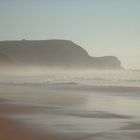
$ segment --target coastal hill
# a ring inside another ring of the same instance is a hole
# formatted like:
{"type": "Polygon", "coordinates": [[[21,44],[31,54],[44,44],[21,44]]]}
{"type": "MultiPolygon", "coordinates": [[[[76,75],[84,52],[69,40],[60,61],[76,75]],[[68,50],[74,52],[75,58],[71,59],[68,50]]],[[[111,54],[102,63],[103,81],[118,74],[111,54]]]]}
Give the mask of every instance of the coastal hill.
{"type": "Polygon", "coordinates": [[[69,68],[83,68],[104,69],[121,69],[121,62],[114,56],[93,57],[89,56],[89,54],[83,48],[69,40],[23,40],[19,41],[0,41],[0,64],[4,63],[11,64],[12,62],[23,66],[31,66],[48,67],[69,68]]]}
{"type": "Polygon", "coordinates": [[[16,63],[12,60],[13,59],[8,56],[2,53],[0,53],[0,66],[14,66],[15,64],[16,63]]]}

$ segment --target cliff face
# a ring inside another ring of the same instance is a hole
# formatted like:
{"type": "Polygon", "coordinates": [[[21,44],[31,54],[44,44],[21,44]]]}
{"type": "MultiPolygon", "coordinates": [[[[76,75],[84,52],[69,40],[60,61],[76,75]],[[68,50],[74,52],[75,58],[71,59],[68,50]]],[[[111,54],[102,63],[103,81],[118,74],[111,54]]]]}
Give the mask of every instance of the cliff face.
{"type": "Polygon", "coordinates": [[[113,56],[105,56],[101,57],[93,57],[92,59],[94,64],[93,65],[98,68],[109,69],[107,68],[112,69],[121,69],[122,67],[121,68],[121,63],[118,59],[117,57],[113,56]]]}
{"type": "MultiPolygon", "coordinates": [[[[87,52],[84,49],[72,42],[67,40],[46,40],[38,41],[40,40],[32,41],[28,41],[25,40],[21,41],[1,41],[0,44],[0,53],[5,55],[14,60],[20,64],[28,66],[34,65],[33,66],[51,67],[55,67],[74,68],[90,68],[109,69],[121,69],[121,64],[119,60],[115,57],[113,56],[97,57],[93,57],[89,56],[87,52]]],[[[0,63],[2,63],[1,60],[0,63]]]]}

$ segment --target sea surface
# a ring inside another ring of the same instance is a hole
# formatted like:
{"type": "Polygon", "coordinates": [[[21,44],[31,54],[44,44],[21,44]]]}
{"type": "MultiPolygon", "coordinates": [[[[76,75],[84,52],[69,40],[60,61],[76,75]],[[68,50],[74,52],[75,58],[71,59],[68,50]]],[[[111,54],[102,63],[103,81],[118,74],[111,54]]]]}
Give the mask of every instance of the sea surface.
{"type": "Polygon", "coordinates": [[[22,75],[23,76],[19,75],[6,75],[0,76],[0,83],[19,84],[38,84],[42,85],[51,84],[74,84],[89,85],[108,86],[125,86],[130,87],[128,86],[135,87],[140,87],[140,70],[129,70],[113,71],[109,71],[105,70],[107,71],[80,71],[70,72],[66,71],[60,72],[46,72],[46,74],[43,73],[42,75],[40,74],[36,75],[29,73],[28,75],[27,73],[22,75]]]}
{"type": "Polygon", "coordinates": [[[73,139],[77,138],[88,140],[140,140],[140,71],[95,71],[91,72],[61,73],[49,73],[44,75],[4,76],[0,76],[0,98],[6,99],[9,103],[25,106],[29,106],[39,108],[34,112],[18,114],[14,113],[9,115],[8,117],[15,119],[29,127],[34,128],[43,133],[49,132],[54,133],[69,135],[73,135],[73,139]]]}

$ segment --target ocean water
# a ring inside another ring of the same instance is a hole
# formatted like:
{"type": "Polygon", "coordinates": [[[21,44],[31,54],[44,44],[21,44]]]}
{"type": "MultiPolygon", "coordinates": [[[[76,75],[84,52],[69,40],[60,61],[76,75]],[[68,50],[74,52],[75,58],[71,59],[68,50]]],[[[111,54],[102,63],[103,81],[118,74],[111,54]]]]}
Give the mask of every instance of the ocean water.
{"type": "Polygon", "coordinates": [[[34,75],[30,74],[18,75],[19,76],[14,75],[4,76],[0,76],[0,83],[2,84],[6,83],[7,84],[36,84],[40,85],[55,84],[72,84],[87,85],[106,86],[119,86],[136,87],[140,87],[140,71],[129,70],[115,71],[109,71],[105,70],[107,71],[82,71],[68,72],[64,71],[58,72],[46,72],[46,74],[39,74],[34,75]]]}
{"type": "Polygon", "coordinates": [[[23,113],[18,114],[18,113],[9,114],[8,117],[15,119],[22,123],[28,127],[34,128],[43,133],[49,132],[53,133],[62,134],[68,135],[68,138],[71,134],[73,140],[79,139],[92,140],[138,140],[140,137],[140,113],[139,109],[140,105],[140,71],[94,71],[92,72],[80,72],[72,73],[68,72],[62,73],[49,73],[44,75],[5,76],[1,76],[0,81],[0,90],[1,88],[0,98],[3,98],[13,104],[35,107],[37,109],[33,112],[23,113]]]}

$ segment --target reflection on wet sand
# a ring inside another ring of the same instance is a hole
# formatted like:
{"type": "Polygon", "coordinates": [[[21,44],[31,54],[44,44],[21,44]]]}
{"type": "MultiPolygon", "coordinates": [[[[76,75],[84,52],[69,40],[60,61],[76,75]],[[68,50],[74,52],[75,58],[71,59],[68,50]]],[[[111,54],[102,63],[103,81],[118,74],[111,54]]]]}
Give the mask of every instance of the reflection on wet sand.
{"type": "Polygon", "coordinates": [[[130,140],[134,139],[138,140],[140,137],[140,127],[139,123],[140,119],[139,107],[140,103],[140,97],[136,95],[138,95],[138,90],[135,94],[135,91],[128,94],[121,92],[118,93],[117,91],[107,93],[97,91],[92,88],[92,90],[87,88],[87,93],[85,90],[81,90],[81,88],[75,89],[75,85],[72,90],[66,90],[72,88],[72,86],[69,86],[63,90],[63,89],[60,85],[52,88],[48,86],[49,87],[32,87],[28,89],[25,84],[24,86],[12,88],[11,92],[7,92],[5,91],[0,93],[0,122],[1,124],[0,129],[5,128],[1,134],[0,138],[3,140],[9,140],[6,136],[10,130],[10,135],[13,139],[10,140],[20,140],[24,139],[37,140],[41,139],[54,140],[58,139],[65,140],[119,140],[130,140]],[[7,122],[13,125],[8,126],[7,122]],[[23,90],[24,88],[27,88],[23,91],[23,90]]]}

